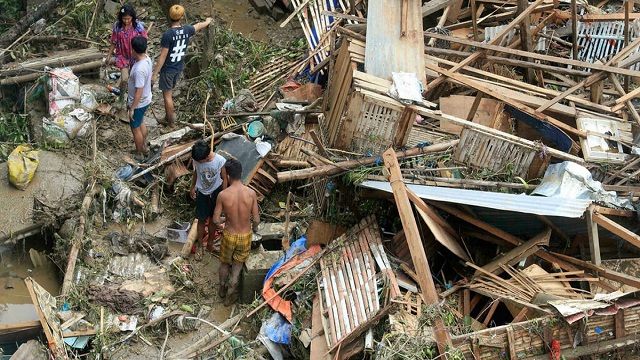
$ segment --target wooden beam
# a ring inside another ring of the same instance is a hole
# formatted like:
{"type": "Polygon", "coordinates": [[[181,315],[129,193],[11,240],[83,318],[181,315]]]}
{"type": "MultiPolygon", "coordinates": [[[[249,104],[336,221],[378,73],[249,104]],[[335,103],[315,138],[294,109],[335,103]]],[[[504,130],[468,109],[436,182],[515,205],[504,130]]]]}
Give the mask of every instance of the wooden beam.
{"type": "Polygon", "coordinates": [[[615,100],[615,105],[611,108],[614,112],[618,111],[623,108],[622,107],[626,106],[626,102],[631,100],[639,96],[640,96],[640,88],[636,88],[636,89],[622,96],[615,100]]]}
{"type": "Polygon", "coordinates": [[[516,323],[522,321],[520,320],[524,319],[528,312],[528,308],[527,307],[523,307],[521,311],[515,316],[512,322],[512,323],[516,323]]]}
{"type": "Polygon", "coordinates": [[[614,323],[615,337],[619,339],[625,337],[625,322],[624,309],[619,309],[617,313],[614,316],[614,323]]]}
{"type": "Polygon", "coordinates": [[[588,135],[586,133],[566,124],[565,123],[550,116],[543,114],[532,108],[510,98],[489,89],[483,85],[476,81],[471,80],[459,74],[457,74],[449,70],[446,70],[436,65],[425,62],[425,67],[429,69],[437,72],[458,82],[475,89],[506,103],[521,111],[526,113],[543,122],[548,122],[563,130],[584,138],[588,135]]]}
{"type": "Polygon", "coordinates": [[[500,303],[500,300],[496,300],[498,299],[494,300],[483,322],[483,324],[486,328],[488,326],[490,321],[494,314],[497,308],[500,303]]]}
{"type": "MultiPolygon", "coordinates": [[[[295,180],[299,180],[319,176],[326,177],[339,174],[345,171],[344,169],[352,169],[357,167],[370,165],[376,162],[378,158],[372,157],[363,158],[336,163],[332,165],[326,165],[313,168],[286,171],[277,173],[277,178],[279,183],[295,180]]],[[[400,158],[418,156],[423,154],[436,152],[445,151],[457,145],[460,140],[453,140],[448,142],[429,146],[422,148],[415,148],[404,151],[398,151],[396,156],[400,158]]]]}
{"type": "MultiPolygon", "coordinates": [[[[522,21],[519,26],[521,43],[522,45],[522,50],[529,52],[534,51],[533,40],[531,34],[531,25],[530,16],[526,16],[522,21]]],[[[532,83],[535,81],[535,75],[532,69],[526,68],[524,75],[525,82],[532,83]]],[[[524,11],[527,7],[528,3],[528,0],[517,0],[517,11],[520,12],[524,11]]],[[[531,63],[533,61],[529,58],[524,60],[531,63]]],[[[477,41],[479,39],[473,39],[477,41]]]]}
{"type": "MultiPolygon", "coordinates": [[[[496,36],[489,41],[490,45],[496,44],[500,42],[504,36],[506,36],[511,30],[517,26],[535,10],[538,6],[544,2],[544,0],[535,0],[526,10],[519,14],[517,18],[512,21],[496,36]]],[[[484,51],[479,51],[474,53],[470,56],[451,69],[452,72],[455,72],[467,65],[470,64],[484,55],[484,51]]],[[[429,89],[435,88],[446,80],[446,76],[440,76],[429,84],[429,89]]]]}
{"type": "MultiPolygon", "coordinates": [[[[543,111],[577,90],[583,87],[589,86],[596,82],[603,80],[607,75],[605,71],[598,71],[592,75],[573,86],[561,94],[550,100],[538,108],[537,111],[543,111]]],[[[627,52],[630,51],[630,47],[625,42],[625,47],[619,52],[605,63],[606,66],[615,66],[619,60],[626,56],[627,52]]],[[[636,47],[640,44],[640,38],[633,42],[636,47]]],[[[612,111],[617,111],[612,108],[612,111]]]]}
{"type": "Polygon", "coordinates": [[[601,206],[597,205],[595,205],[594,210],[596,213],[604,215],[609,215],[627,217],[633,217],[637,216],[637,212],[630,210],[614,209],[601,206]]]}
{"type": "Polygon", "coordinates": [[[478,91],[466,119],[468,121],[472,121],[476,113],[484,94],[483,92],[479,91],[478,91]]]}
{"type": "MultiPolygon", "coordinates": [[[[519,67],[537,70],[542,70],[546,72],[561,74],[566,75],[587,77],[593,74],[589,72],[572,68],[571,69],[562,67],[523,60],[514,59],[507,57],[488,55],[482,58],[492,63],[519,67]]],[[[425,54],[452,57],[465,58],[471,55],[471,52],[463,51],[432,47],[425,47],[425,54]]],[[[455,66],[455,63],[439,57],[437,61],[443,63],[455,66]]],[[[468,66],[463,69],[472,73],[474,69],[481,71],[483,71],[472,67],[468,66]]]]}
{"type": "Polygon", "coordinates": [[[422,17],[425,17],[437,11],[449,6],[457,0],[431,0],[426,2],[425,3],[421,8],[422,12],[422,17]]]}
{"type": "Polygon", "coordinates": [[[425,301],[429,304],[433,304],[438,302],[438,295],[433,280],[426,255],[411,205],[405,184],[403,183],[398,161],[394,151],[390,149],[383,154],[384,160],[393,192],[394,197],[402,223],[404,231],[416,272],[420,280],[420,285],[425,301]]]}
{"type": "Polygon", "coordinates": [[[79,219],[79,223],[75,231],[71,242],[72,246],[69,254],[67,266],[64,277],[61,292],[62,295],[67,295],[71,289],[71,287],[75,273],[75,268],[78,254],[84,243],[84,232],[87,213],[94,196],[102,191],[102,186],[96,186],[96,180],[94,180],[84,197],[81,206],[79,219]]]}
{"type": "Polygon", "coordinates": [[[65,360],[67,356],[65,345],[57,343],[56,338],[51,330],[55,330],[59,331],[59,329],[52,329],[49,324],[47,316],[51,315],[42,311],[46,304],[40,304],[39,298],[34,287],[34,284],[38,284],[30,277],[26,277],[24,281],[36,310],[46,337],[49,349],[55,358],[64,355],[65,360]]]}
{"type": "MultiPolygon", "coordinates": [[[[530,84],[505,77],[471,67],[465,67],[463,71],[480,76],[475,78],[485,77],[499,83],[500,85],[509,84],[511,88],[522,90],[528,90],[544,96],[555,96],[561,92],[559,92],[530,84]]],[[[579,97],[569,95],[566,99],[581,105],[587,108],[602,112],[610,113],[610,107],[605,106],[588,101],[579,97]]],[[[454,66],[455,62],[427,55],[424,58],[450,66],[454,66]]],[[[584,76],[590,76],[590,73],[585,73],[584,76]]]]}
{"type": "Polygon", "coordinates": [[[604,228],[635,246],[640,248],[640,236],[631,231],[627,229],[621,225],[606,217],[598,213],[592,213],[593,221],[604,228]]]}
{"type": "MultiPolygon", "coordinates": [[[[401,173],[397,157],[395,151],[391,148],[384,152],[383,157],[396,204],[400,217],[407,242],[409,246],[411,257],[419,279],[420,290],[426,303],[429,305],[438,303],[439,299],[431,273],[428,260],[423,245],[408,195],[407,196],[406,186],[402,181],[403,177],[401,173]]],[[[440,354],[446,354],[447,347],[451,347],[451,341],[448,333],[441,319],[439,320],[434,328],[438,348],[440,354]]]]}
{"type": "MultiPolygon", "coordinates": [[[[609,13],[607,14],[591,14],[579,15],[578,17],[581,22],[600,22],[621,21],[625,20],[625,13],[609,13]]],[[[640,19],[640,13],[629,13],[629,20],[633,20],[640,19]]]]}
{"type": "MultiPolygon", "coordinates": [[[[540,245],[548,245],[551,234],[551,229],[546,229],[546,230],[538,234],[528,241],[512,249],[505,254],[498,257],[482,267],[484,271],[496,274],[499,274],[503,272],[502,265],[513,265],[519,262],[523,259],[537,252],[540,245]]],[[[477,270],[475,275],[480,274],[477,270]]]]}
{"type": "Polygon", "coordinates": [[[418,208],[420,209],[430,216],[436,223],[442,227],[452,236],[457,239],[460,239],[459,235],[455,229],[435,211],[432,207],[425,203],[423,199],[421,198],[410,189],[406,188],[406,192],[410,201],[418,208]]]}
{"type": "MultiPolygon", "coordinates": [[[[609,78],[614,87],[619,94],[621,96],[625,96],[627,94],[624,89],[617,76],[612,74],[609,74],[609,78]]],[[[640,124],[640,115],[633,104],[629,99],[626,103],[629,112],[637,123],[640,124]]],[[[603,82],[599,82],[600,84],[603,82]]]]}
{"type": "MultiPolygon", "coordinates": [[[[580,346],[574,348],[567,344],[567,348],[562,349],[562,357],[572,358],[574,359],[587,356],[609,352],[627,347],[637,345],[637,334],[632,334],[634,335],[627,336],[620,339],[616,339],[601,341],[594,341],[588,344],[580,346]]],[[[549,354],[544,354],[525,358],[521,360],[549,360],[549,354]]]]}
{"type": "MultiPolygon", "coordinates": [[[[630,275],[607,269],[582,260],[577,259],[573,257],[557,253],[549,253],[554,256],[566,262],[571,263],[580,267],[587,270],[595,271],[600,277],[611,280],[619,282],[623,284],[631,286],[636,288],[640,288],[640,278],[635,277],[630,275]]],[[[598,286],[602,286],[599,283],[598,286]]],[[[616,290],[614,289],[609,291],[616,290]]]]}
{"type": "Polygon", "coordinates": [[[594,221],[593,217],[594,215],[593,209],[593,205],[590,205],[586,212],[586,217],[588,233],[591,259],[592,263],[599,266],[601,263],[600,245],[599,242],[598,225],[594,221]]]}
{"type": "MultiPolygon", "coordinates": [[[[492,22],[499,22],[506,21],[512,18],[517,15],[517,10],[496,14],[491,14],[481,18],[477,19],[477,24],[486,24],[492,22]]],[[[451,31],[458,29],[465,28],[472,26],[472,20],[468,20],[449,25],[444,28],[451,31]]],[[[543,13],[552,10],[556,7],[552,2],[548,4],[541,5],[532,11],[532,13],[543,13]]]]}
{"type": "MultiPolygon", "coordinates": [[[[494,45],[441,34],[431,33],[425,33],[425,37],[430,37],[470,46],[481,49],[495,51],[496,53],[501,53],[550,62],[578,67],[589,68],[594,70],[598,70],[621,75],[627,75],[636,77],[640,77],[640,71],[630,70],[625,68],[597,63],[591,63],[553,56],[524,51],[501,46],[494,45]]],[[[615,55],[621,60],[631,50],[640,43],[640,37],[628,46],[615,55]]]]}
{"type": "Polygon", "coordinates": [[[6,333],[14,331],[27,329],[30,328],[41,327],[42,325],[40,321],[28,321],[24,322],[20,322],[9,324],[0,324],[0,334],[6,333]]]}
{"type": "MultiPolygon", "coordinates": [[[[513,245],[519,245],[523,243],[521,239],[487,223],[472,217],[454,208],[439,202],[429,202],[434,206],[446,211],[455,216],[484,230],[493,235],[513,245]]],[[[557,263],[564,271],[574,271],[581,270],[565,261],[563,261],[556,256],[549,253],[542,249],[540,249],[534,254],[550,263],[557,263]]]]}
{"type": "Polygon", "coordinates": [[[542,223],[546,225],[567,244],[571,244],[571,240],[567,234],[561,229],[552,222],[548,217],[541,215],[535,215],[537,219],[541,221],[542,223]]]}

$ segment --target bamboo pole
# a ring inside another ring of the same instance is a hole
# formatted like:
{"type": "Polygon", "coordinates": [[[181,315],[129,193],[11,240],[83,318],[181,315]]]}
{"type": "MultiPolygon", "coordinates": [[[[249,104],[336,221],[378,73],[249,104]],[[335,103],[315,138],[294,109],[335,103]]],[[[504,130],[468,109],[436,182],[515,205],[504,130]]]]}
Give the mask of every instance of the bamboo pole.
{"type": "MultiPolygon", "coordinates": [[[[36,73],[18,76],[7,78],[0,80],[0,85],[17,84],[30,81],[37,79],[44,74],[42,72],[38,72],[36,73]]],[[[103,64],[103,60],[97,60],[91,62],[82,64],[69,66],[69,67],[74,73],[77,72],[101,67],[103,64]]]]}
{"type": "MultiPolygon", "coordinates": [[[[347,170],[356,168],[360,166],[367,166],[377,162],[379,158],[373,157],[357,159],[337,163],[332,165],[328,165],[305,169],[301,169],[282,172],[277,173],[278,183],[295,180],[298,180],[321,176],[325,177],[339,174],[347,170]]],[[[404,151],[397,151],[395,155],[399,158],[411,157],[434,152],[444,151],[457,145],[460,140],[454,140],[445,143],[437,144],[422,148],[415,148],[404,151]]]]}
{"type": "Polygon", "coordinates": [[[94,196],[102,191],[102,186],[98,185],[96,188],[96,180],[94,179],[82,202],[78,226],[74,234],[72,241],[72,247],[69,253],[68,261],[62,286],[61,295],[67,295],[70,291],[75,271],[75,267],[78,254],[83,244],[84,231],[87,213],[94,196]]]}

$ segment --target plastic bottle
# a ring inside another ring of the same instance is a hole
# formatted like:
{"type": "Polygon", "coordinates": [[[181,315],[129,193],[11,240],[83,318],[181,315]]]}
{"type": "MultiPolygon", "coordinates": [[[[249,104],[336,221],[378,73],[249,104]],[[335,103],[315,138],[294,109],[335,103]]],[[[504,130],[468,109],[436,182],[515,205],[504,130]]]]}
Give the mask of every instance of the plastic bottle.
{"type": "Polygon", "coordinates": [[[117,88],[110,85],[107,85],[107,89],[111,92],[116,95],[120,95],[120,89],[117,88]]]}

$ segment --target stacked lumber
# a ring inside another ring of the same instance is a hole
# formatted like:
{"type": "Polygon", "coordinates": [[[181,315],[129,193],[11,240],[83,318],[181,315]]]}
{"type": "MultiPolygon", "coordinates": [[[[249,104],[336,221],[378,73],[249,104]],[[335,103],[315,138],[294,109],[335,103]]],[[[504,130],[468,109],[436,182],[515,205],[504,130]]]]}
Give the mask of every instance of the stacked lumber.
{"type": "Polygon", "coordinates": [[[250,77],[248,88],[258,103],[262,104],[263,109],[271,98],[272,94],[277,91],[278,86],[282,84],[287,78],[294,78],[296,74],[302,70],[301,66],[306,62],[302,58],[295,56],[284,56],[272,59],[269,63],[260,68],[257,72],[250,77]]]}
{"type": "Polygon", "coordinates": [[[4,65],[0,68],[0,85],[16,84],[35,80],[45,73],[45,67],[53,68],[62,67],[70,67],[74,72],[85,71],[103,66],[103,53],[96,48],[91,48],[77,49],[73,51],[69,51],[59,52],[45,58],[30,59],[21,63],[11,63],[4,65]]]}
{"type": "Polygon", "coordinates": [[[362,9],[366,9],[366,4],[364,0],[356,1],[345,1],[341,0],[335,1],[290,0],[291,4],[294,8],[292,13],[281,25],[283,28],[295,15],[299,22],[308,45],[307,63],[311,69],[315,69],[318,65],[326,63],[331,49],[331,41],[330,37],[332,30],[338,26],[344,20],[349,24],[356,24],[365,21],[362,17],[362,9]],[[353,16],[357,14],[360,16],[353,16]]]}
{"type": "Polygon", "coordinates": [[[308,123],[305,126],[305,132],[299,136],[288,136],[279,142],[271,158],[274,164],[279,167],[307,167],[311,165],[307,162],[308,155],[303,152],[302,149],[313,151],[316,149],[315,142],[311,135],[311,131],[320,132],[320,128],[318,124],[308,123]]]}

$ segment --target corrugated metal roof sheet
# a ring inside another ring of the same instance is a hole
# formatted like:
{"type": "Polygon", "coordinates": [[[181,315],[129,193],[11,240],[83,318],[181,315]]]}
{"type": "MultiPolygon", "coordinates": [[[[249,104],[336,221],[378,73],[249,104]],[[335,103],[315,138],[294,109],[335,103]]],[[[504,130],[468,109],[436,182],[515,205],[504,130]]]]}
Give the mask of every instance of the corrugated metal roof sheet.
{"type": "MultiPolygon", "coordinates": [[[[580,218],[592,201],[591,200],[564,198],[508,194],[482,191],[421,185],[407,184],[407,187],[417,194],[420,198],[437,201],[447,202],[522,213],[573,218],[580,218]]],[[[390,192],[393,192],[389,182],[371,181],[366,181],[359,186],[390,192]]]]}

